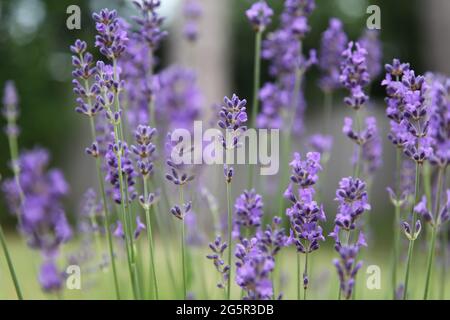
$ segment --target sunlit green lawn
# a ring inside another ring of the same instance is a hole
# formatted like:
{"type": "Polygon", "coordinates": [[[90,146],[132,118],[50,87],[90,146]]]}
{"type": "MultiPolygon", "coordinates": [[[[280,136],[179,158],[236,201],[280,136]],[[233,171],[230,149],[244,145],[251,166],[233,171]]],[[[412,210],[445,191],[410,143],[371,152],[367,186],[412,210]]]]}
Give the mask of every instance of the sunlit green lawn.
{"type": "MultiPolygon", "coordinates": [[[[98,258],[81,266],[81,290],[65,290],[60,294],[46,294],[41,291],[37,279],[37,275],[41,258],[36,252],[27,248],[21,239],[10,235],[8,241],[25,299],[115,299],[111,270],[107,268],[102,271],[97,267],[100,261],[98,258]]],[[[364,265],[358,274],[356,292],[356,299],[392,299],[391,270],[391,252],[387,249],[374,252],[367,248],[363,257],[364,265]],[[366,285],[367,280],[370,275],[366,273],[368,265],[376,265],[380,267],[381,275],[381,289],[369,290],[366,285]]],[[[194,299],[224,299],[224,293],[216,287],[218,276],[211,261],[206,259],[207,248],[190,248],[189,289],[194,299]]],[[[313,253],[310,266],[310,287],[308,291],[308,299],[336,299],[338,294],[336,272],[331,262],[336,256],[335,252],[328,248],[322,248],[318,251],[313,253]]],[[[296,274],[297,267],[294,249],[284,249],[277,258],[276,279],[275,289],[277,294],[281,291],[284,299],[297,299],[296,274]]],[[[157,274],[160,290],[160,299],[180,299],[180,290],[174,288],[161,244],[158,237],[156,254],[157,262],[157,274]]],[[[418,249],[415,256],[411,280],[411,288],[412,298],[422,298],[425,281],[425,268],[426,254],[418,249]]],[[[3,255],[0,255],[0,299],[16,299],[15,293],[3,255]]],[[[126,259],[120,251],[118,262],[121,294],[123,298],[132,299],[126,259]]],[[[176,241],[170,247],[169,257],[174,271],[173,278],[181,290],[181,277],[179,259],[179,252],[176,241]]],[[[436,299],[441,297],[441,267],[436,267],[434,274],[433,292],[431,297],[436,299]]],[[[148,263],[144,238],[141,239],[140,258],[141,271],[147,279],[149,270],[145,267],[148,263]]],[[[65,248],[64,256],[79,249],[79,241],[75,240],[65,248]]],[[[148,297],[150,284],[147,280],[140,284],[144,297],[148,297]]],[[[241,297],[241,290],[235,285],[233,289],[233,297],[237,299],[241,297]]],[[[450,281],[446,282],[446,298],[449,298],[450,281]]],[[[398,273],[401,280],[404,276],[403,263],[398,273]]],[[[116,247],[121,243],[115,242],[116,247]]],[[[104,246],[103,239],[100,245],[104,246]]]]}

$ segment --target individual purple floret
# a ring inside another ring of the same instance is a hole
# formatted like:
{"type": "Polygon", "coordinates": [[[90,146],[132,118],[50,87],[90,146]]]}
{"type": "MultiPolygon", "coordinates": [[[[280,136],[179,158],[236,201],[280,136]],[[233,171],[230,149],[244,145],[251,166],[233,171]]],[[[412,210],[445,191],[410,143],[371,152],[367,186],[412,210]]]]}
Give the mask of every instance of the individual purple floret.
{"type": "Polygon", "coordinates": [[[20,217],[20,229],[27,239],[27,243],[31,248],[41,250],[44,255],[50,255],[57,251],[60,245],[68,241],[72,236],[72,232],[65,215],[61,201],[68,194],[69,188],[61,171],[57,169],[47,171],[47,167],[50,159],[47,151],[43,149],[35,149],[31,151],[23,152],[18,159],[20,191],[19,187],[14,179],[9,179],[4,181],[2,187],[4,193],[11,212],[17,213],[20,217]],[[23,200],[20,195],[23,192],[23,200]]]}
{"type": "Polygon", "coordinates": [[[342,21],[336,18],[331,18],[329,22],[329,28],[322,34],[319,58],[319,62],[318,64],[322,74],[319,84],[322,89],[327,92],[335,90],[341,87],[340,78],[340,67],[342,59],[341,53],[346,49],[347,43],[347,36],[343,28],[342,21]]]}
{"type": "Polygon", "coordinates": [[[43,290],[48,293],[53,292],[57,292],[61,290],[63,285],[63,275],[59,272],[55,262],[50,259],[42,264],[40,269],[39,276],[39,282],[43,290]]]}
{"type": "Polygon", "coordinates": [[[198,25],[198,21],[202,15],[203,11],[201,5],[198,0],[185,0],[183,7],[183,12],[185,20],[184,28],[183,29],[183,33],[186,39],[191,42],[195,41],[198,37],[199,30],[198,25]]]}
{"type": "Polygon", "coordinates": [[[369,74],[370,81],[375,80],[381,74],[382,70],[382,60],[383,56],[382,49],[382,44],[379,38],[379,34],[380,34],[378,30],[371,30],[367,29],[362,36],[358,41],[361,46],[366,49],[367,53],[366,61],[367,65],[367,70],[369,74]]]}
{"type": "Polygon", "coordinates": [[[255,29],[257,31],[262,31],[271,23],[271,19],[273,15],[273,11],[264,0],[258,0],[246,11],[246,15],[248,19],[255,29]]]}
{"type": "Polygon", "coordinates": [[[119,173],[119,165],[118,160],[119,154],[121,161],[121,169],[124,180],[124,190],[122,190],[126,195],[126,201],[131,202],[136,197],[135,184],[135,179],[137,175],[134,168],[133,163],[130,158],[130,152],[126,143],[119,141],[118,144],[110,144],[109,149],[105,156],[108,167],[108,172],[105,178],[113,187],[111,196],[115,202],[119,204],[123,201],[122,197],[120,176],[119,173]]]}
{"type": "Polygon", "coordinates": [[[134,20],[139,25],[139,30],[137,34],[139,39],[144,42],[148,44],[152,51],[157,49],[159,46],[161,41],[167,36],[167,32],[162,30],[161,29],[164,19],[158,15],[156,10],[160,7],[161,1],[159,0],[142,0],[140,1],[133,1],[133,2],[141,13],[141,17],[135,17],[134,20]]]}
{"type": "Polygon", "coordinates": [[[340,79],[341,84],[350,92],[349,96],[344,99],[345,103],[356,110],[360,108],[368,100],[368,96],[364,92],[364,88],[369,82],[369,74],[367,71],[367,60],[366,62],[367,51],[357,42],[349,42],[348,46],[342,53],[342,57],[340,79]]]}
{"type": "Polygon", "coordinates": [[[245,190],[243,194],[242,194],[236,199],[235,208],[234,224],[233,233],[235,237],[241,236],[241,233],[244,237],[247,232],[242,233],[242,228],[245,228],[247,230],[251,230],[250,228],[254,227],[256,228],[261,226],[261,221],[263,214],[263,204],[262,197],[253,189],[249,191],[245,190]]]}
{"type": "Polygon", "coordinates": [[[216,269],[221,275],[221,279],[216,286],[221,289],[225,289],[225,284],[228,282],[230,266],[225,265],[225,262],[223,258],[225,251],[228,247],[227,243],[222,241],[220,236],[217,236],[214,242],[209,244],[209,247],[213,253],[206,256],[208,259],[212,260],[214,265],[216,269]]]}
{"type": "Polygon", "coordinates": [[[252,300],[267,300],[273,298],[273,288],[270,276],[274,269],[275,263],[273,257],[261,249],[256,238],[252,238],[251,240],[243,239],[241,244],[236,244],[235,255],[238,260],[236,263],[236,282],[247,294],[243,299],[252,300]]]}
{"type": "Polygon", "coordinates": [[[137,240],[142,232],[143,231],[146,229],[146,225],[143,223],[142,222],[140,217],[139,214],[136,218],[136,227],[133,234],[134,239],[137,240]]]}
{"type": "Polygon", "coordinates": [[[335,224],[341,228],[348,231],[355,229],[357,220],[366,210],[370,210],[371,206],[368,202],[368,197],[366,189],[366,185],[362,180],[351,177],[341,179],[339,186],[336,192],[336,196],[335,200],[339,202],[338,211],[335,221],[335,224]]]}
{"type": "Polygon", "coordinates": [[[98,33],[95,38],[95,46],[98,47],[101,53],[110,60],[115,60],[121,56],[125,50],[128,40],[127,33],[122,26],[119,20],[118,15],[116,10],[103,9],[98,13],[94,13],[93,18],[96,24],[96,29],[98,33]]]}

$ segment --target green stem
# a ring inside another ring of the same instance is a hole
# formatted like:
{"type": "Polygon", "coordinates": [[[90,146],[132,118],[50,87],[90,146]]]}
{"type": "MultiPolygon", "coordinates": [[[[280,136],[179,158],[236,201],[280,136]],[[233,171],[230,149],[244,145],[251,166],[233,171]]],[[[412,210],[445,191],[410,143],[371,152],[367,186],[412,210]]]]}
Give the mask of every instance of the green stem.
{"type": "MultiPolygon", "coordinates": [[[[417,204],[419,200],[420,177],[420,164],[416,162],[415,188],[415,193],[414,202],[411,209],[412,213],[411,236],[414,237],[415,230],[416,214],[414,208],[415,204],[417,204]]],[[[406,269],[404,287],[404,294],[403,299],[406,300],[407,298],[408,287],[409,281],[409,277],[412,259],[414,247],[414,243],[415,239],[413,237],[409,242],[407,262],[406,269]]]]}
{"type": "MultiPolygon", "coordinates": [[[[100,191],[102,199],[104,211],[105,215],[104,220],[109,251],[111,262],[113,274],[113,279],[116,293],[116,297],[119,301],[121,299],[116,266],[114,251],[111,233],[111,229],[109,213],[104,183],[101,171],[101,161],[99,157],[96,157],[96,168],[99,186],[100,191]]],[[[94,118],[90,117],[91,134],[94,141],[97,141],[94,118]]],[[[89,95],[88,99],[88,103],[91,104],[91,99],[89,95]]],[[[87,93],[87,85],[87,81],[85,83],[86,91],[87,93]]]]}
{"type": "MultiPolygon", "coordinates": [[[[159,298],[159,293],[156,273],[156,269],[154,255],[154,246],[153,241],[152,228],[150,212],[150,208],[146,206],[145,212],[146,216],[147,228],[147,235],[149,243],[149,249],[150,265],[152,269],[153,282],[154,286],[155,294],[155,299],[158,300],[159,298]]],[[[147,178],[143,177],[144,193],[144,199],[147,199],[148,195],[148,187],[147,178]]]]}
{"type": "Polygon", "coordinates": [[[1,224],[0,225],[0,241],[2,248],[4,252],[8,267],[15,289],[17,296],[19,300],[23,300],[23,297],[21,289],[18,280],[14,266],[11,258],[7,244],[1,224]]]}
{"type": "Polygon", "coordinates": [[[301,282],[302,284],[301,277],[301,257],[299,252],[297,252],[297,300],[300,300],[301,298],[301,282]]]}
{"type": "Polygon", "coordinates": [[[432,228],[431,243],[430,250],[428,258],[428,264],[426,276],[426,282],[424,294],[424,300],[427,300],[429,296],[429,291],[431,276],[433,265],[435,253],[435,246],[440,224],[440,217],[439,219],[442,187],[442,182],[444,174],[444,168],[440,168],[438,173],[437,190],[435,201],[434,226],[433,224],[432,228]]]}
{"type": "MultiPolygon", "coordinates": [[[[308,252],[306,252],[305,257],[305,262],[303,278],[308,277],[308,252]]],[[[307,284],[304,284],[304,294],[303,299],[306,300],[307,298],[307,291],[308,287],[307,284]]]]}
{"type": "MultiPolygon", "coordinates": [[[[254,68],[254,74],[253,85],[254,83],[253,92],[252,114],[251,123],[251,127],[254,128],[256,127],[256,120],[258,113],[259,106],[258,108],[260,83],[261,57],[261,48],[262,34],[262,30],[258,30],[256,34],[255,39],[255,45],[254,68]]],[[[253,166],[249,167],[248,183],[248,187],[249,191],[252,188],[253,184],[254,169],[253,166]]]]}
{"type": "MultiPolygon", "coordinates": [[[[397,264],[399,259],[400,245],[400,229],[401,209],[400,204],[396,202],[395,207],[395,214],[393,226],[394,242],[393,267],[392,273],[393,293],[393,299],[397,298],[396,297],[397,281],[397,264]]],[[[395,187],[397,198],[400,193],[400,183],[401,161],[401,152],[400,148],[397,148],[396,155],[396,189],[395,187]]]]}
{"type": "Polygon", "coordinates": [[[228,260],[229,272],[227,284],[227,300],[231,300],[231,292],[232,270],[232,222],[231,201],[231,196],[230,192],[231,186],[231,182],[227,182],[226,184],[227,202],[227,207],[228,229],[228,260]]]}
{"type": "MultiPolygon", "coordinates": [[[[181,237],[181,248],[182,268],[183,288],[183,299],[187,299],[186,273],[186,264],[185,243],[185,220],[184,222],[185,217],[183,215],[181,230],[182,228],[181,237]]],[[[180,201],[180,209],[184,211],[184,202],[183,187],[181,184],[180,189],[180,195],[179,193],[180,201]]]]}

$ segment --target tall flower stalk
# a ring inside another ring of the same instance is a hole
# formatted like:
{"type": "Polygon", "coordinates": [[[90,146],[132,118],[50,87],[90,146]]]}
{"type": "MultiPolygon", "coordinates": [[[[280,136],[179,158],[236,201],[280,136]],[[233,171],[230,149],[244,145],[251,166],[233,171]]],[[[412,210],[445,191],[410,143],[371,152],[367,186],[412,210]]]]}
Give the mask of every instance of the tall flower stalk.
{"type": "MultiPolygon", "coordinates": [[[[246,109],[246,99],[240,100],[238,96],[234,94],[230,100],[227,96],[224,99],[224,103],[219,112],[219,119],[218,124],[221,129],[225,130],[225,135],[220,136],[223,150],[225,150],[226,163],[230,162],[234,157],[234,150],[240,146],[240,138],[247,128],[245,125],[248,119],[246,109]]],[[[226,186],[227,201],[228,241],[228,265],[230,268],[228,272],[227,295],[228,301],[231,297],[232,261],[232,253],[233,249],[232,240],[232,230],[233,228],[231,184],[234,173],[234,168],[225,164],[224,167],[224,175],[226,186]]]]}
{"type": "Polygon", "coordinates": [[[71,45],[71,50],[74,55],[72,58],[72,63],[75,69],[73,73],[74,78],[73,83],[74,89],[74,93],[78,95],[77,102],[78,105],[76,109],[78,113],[86,115],[89,119],[91,133],[91,137],[94,141],[92,146],[88,153],[95,158],[98,182],[99,187],[102,200],[105,217],[104,218],[105,228],[113,274],[114,285],[117,299],[120,299],[120,294],[115,257],[111,234],[111,224],[109,210],[106,195],[103,175],[101,171],[101,157],[98,145],[95,121],[95,116],[102,111],[101,105],[97,102],[93,102],[95,95],[99,93],[100,88],[95,83],[90,86],[89,80],[93,77],[96,71],[95,66],[93,66],[93,56],[87,50],[87,43],[78,39],[72,47],[71,45]]]}
{"type": "MultiPolygon", "coordinates": [[[[3,101],[4,108],[2,112],[7,121],[7,126],[5,130],[8,140],[10,150],[11,164],[13,171],[15,181],[20,197],[20,203],[24,203],[24,195],[21,187],[19,178],[20,172],[20,167],[18,164],[18,145],[17,138],[19,133],[19,129],[16,124],[18,116],[18,95],[14,83],[10,81],[6,83],[4,90],[3,101]]],[[[23,296],[12,259],[9,250],[2,226],[0,225],[0,240],[2,248],[4,252],[8,267],[18,299],[22,301],[23,296]]],[[[20,223],[20,211],[17,215],[20,223]]]]}

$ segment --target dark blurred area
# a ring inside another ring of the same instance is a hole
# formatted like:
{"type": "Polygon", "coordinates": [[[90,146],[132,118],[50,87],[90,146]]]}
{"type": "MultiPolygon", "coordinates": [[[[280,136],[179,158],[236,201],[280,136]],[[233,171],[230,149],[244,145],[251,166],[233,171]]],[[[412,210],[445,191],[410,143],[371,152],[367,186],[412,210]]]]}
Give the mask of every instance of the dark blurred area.
{"type": "MultiPolygon", "coordinates": [[[[129,17],[133,11],[128,1],[112,0],[108,1],[40,0],[0,0],[0,85],[2,89],[6,80],[11,79],[15,81],[19,92],[21,113],[19,124],[22,130],[19,140],[21,149],[30,148],[36,145],[48,148],[52,155],[52,165],[61,167],[66,174],[71,170],[69,158],[82,156],[82,149],[72,144],[78,139],[79,127],[82,121],[74,111],[74,97],[71,91],[71,63],[69,47],[77,37],[86,40],[92,47],[95,31],[91,16],[92,11],[101,7],[118,8],[120,13],[129,17]],[[82,14],[82,30],[68,30],[66,26],[67,7],[73,4],[80,6],[82,14]]],[[[330,17],[340,18],[350,39],[357,39],[365,28],[367,16],[366,9],[369,4],[379,5],[381,9],[381,36],[384,52],[384,62],[389,62],[394,56],[410,62],[419,73],[423,72],[425,64],[421,58],[423,47],[420,40],[420,10],[419,1],[404,0],[386,1],[343,0],[318,0],[316,9],[312,15],[310,22],[312,30],[305,40],[305,51],[319,46],[321,33],[327,28],[330,17]]],[[[227,46],[232,64],[230,88],[245,97],[251,97],[252,89],[254,33],[247,20],[244,13],[253,1],[246,0],[214,0],[228,2],[228,16],[230,21],[223,27],[231,29],[230,42],[227,46]]],[[[306,77],[305,91],[308,105],[313,105],[322,101],[322,95],[316,84],[318,75],[317,69],[313,69],[306,77]]],[[[9,156],[6,135],[0,134],[0,172],[3,177],[9,177],[11,173],[7,166],[9,156]]],[[[167,20],[167,26],[169,30],[175,27],[179,10],[174,10],[176,1],[172,0],[173,4],[165,11],[174,16],[167,20]]],[[[376,82],[371,91],[372,99],[383,100],[383,89],[376,82]]],[[[160,52],[161,60],[161,68],[168,64],[168,38],[160,52]]],[[[268,3],[274,8],[276,15],[281,11],[283,1],[272,0],[268,3]]],[[[0,215],[4,220],[6,209],[1,198],[0,203],[0,215]]],[[[266,64],[263,63],[263,82],[268,79],[266,64]]],[[[279,24],[276,17],[270,27],[274,28],[279,24]]],[[[315,112],[315,108],[309,108],[307,114],[315,112]]],[[[214,41],[222,41],[219,37],[214,41]]]]}

